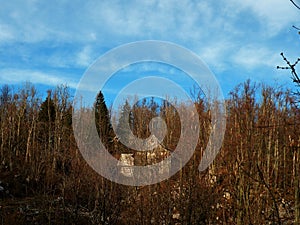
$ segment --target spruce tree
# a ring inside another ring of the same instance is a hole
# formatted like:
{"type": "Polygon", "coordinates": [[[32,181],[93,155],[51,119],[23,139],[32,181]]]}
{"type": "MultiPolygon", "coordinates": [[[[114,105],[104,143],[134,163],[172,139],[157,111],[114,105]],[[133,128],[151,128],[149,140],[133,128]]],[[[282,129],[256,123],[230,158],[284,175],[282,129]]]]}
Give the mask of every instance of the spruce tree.
{"type": "Polygon", "coordinates": [[[49,122],[54,122],[55,118],[55,106],[53,101],[51,97],[51,91],[48,91],[48,95],[46,99],[41,105],[41,107],[39,113],[39,121],[42,122],[48,123],[49,122]]]}
{"type": "Polygon", "coordinates": [[[129,128],[131,125],[131,108],[127,100],[126,101],[122,108],[121,114],[119,118],[117,129],[118,138],[121,140],[122,139],[128,139],[130,132],[130,130],[126,129],[126,128],[125,124],[129,124],[129,128]]]}
{"type": "Polygon", "coordinates": [[[114,134],[110,120],[110,116],[105,102],[103,93],[100,91],[96,99],[95,106],[95,119],[97,131],[100,137],[101,141],[104,145],[109,151],[111,154],[113,151],[113,143],[112,145],[114,134]]]}
{"type": "MultiPolygon", "coordinates": [[[[132,129],[132,125],[133,121],[132,116],[131,107],[127,100],[126,101],[122,108],[121,114],[119,118],[117,129],[118,138],[122,141],[123,140],[129,139],[129,136],[131,132],[131,131],[125,128],[128,127],[128,125],[126,126],[125,124],[129,124],[129,128],[132,129]]],[[[128,152],[131,150],[124,145],[120,143],[118,144],[121,146],[117,147],[123,152],[128,152]]]]}

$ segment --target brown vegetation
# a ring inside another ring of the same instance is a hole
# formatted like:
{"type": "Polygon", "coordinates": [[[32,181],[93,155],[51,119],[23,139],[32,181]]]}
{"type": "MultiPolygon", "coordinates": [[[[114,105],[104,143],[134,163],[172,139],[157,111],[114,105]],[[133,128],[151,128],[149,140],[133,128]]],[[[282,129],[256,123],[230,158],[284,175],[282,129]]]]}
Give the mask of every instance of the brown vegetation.
{"type": "MultiPolygon", "coordinates": [[[[0,224],[216,224],[299,224],[300,204],[299,156],[300,146],[300,110],[293,104],[294,98],[288,91],[263,85],[258,87],[247,81],[231,92],[227,103],[227,128],[222,149],[210,168],[200,174],[198,165],[208,140],[210,128],[210,110],[205,100],[198,98],[195,103],[199,114],[200,126],[199,141],[194,155],[184,168],[169,179],[155,185],[140,187],[123,186],[109,181],[99,175],[87,165],[77,148],[72,129],[72,108],[70,94],[66,87],[61,86],[50,92],[44,101],[40,100],[34,87],[30,85],[24,86],[22,90],[15,92],[7,85],[1,86],[0,97],[0,224]]],[[[149,136],[148,121],[159,114],[165,119],[168,129],[167,135],[163,142],[164,146],[171,150],[176,147],[180,134],[180,121],[174,107],[167,104],[145,103],[131,108],[133,134],[144,138],[149,136]]],[[[111,154],[119,155],[119,151],[129,151],[120,144],[113,145],[113,133],[110,126],[98,124],[98,132],[103,134],[102,140],[108,147],[111,154]],[[101,126],[105,126],[106,132],[101,132],[101,126]]],[[[105,113],[107,109],[102,107],[98,112],[105,113]]]]}

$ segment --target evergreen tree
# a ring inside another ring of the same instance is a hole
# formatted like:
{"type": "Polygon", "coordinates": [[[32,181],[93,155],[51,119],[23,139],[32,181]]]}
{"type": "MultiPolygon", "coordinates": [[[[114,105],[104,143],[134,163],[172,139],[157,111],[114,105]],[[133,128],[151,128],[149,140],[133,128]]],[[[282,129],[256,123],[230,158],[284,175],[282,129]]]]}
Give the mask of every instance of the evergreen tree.
{"type": "Polygon", "coordinates": [[[108,150],[109,148],[110,153],[112,153],[113,149],[113,143],[112,145],[114,134],[110,120],[110,116],[104,98],[103,93],[100,91],[96,99],[95,106],[95,117],[96,127],[101,140],[101,141],[108,150]]]}
{"type": "Polygon", "coordinates": [[[131,108],[127,100],[126,101],[123,107],[122,106],[122,111],[120,116],[119,119],[117,129],[118,138],[121,140],[122,139],[127,139],[129,137],[130,131],[127,129],[126,128],[125,124],[128,124],[128,122],[131,129],[131,108]]]}
{"type": "Polygon", "coordinates": [[[55,106],[53,101],[51,97],[51,91],[48,91],[48,95],[46,99],[41,105],[41,107],[39,113],[39,121],[42,122],[54,122],[55,120],[55,106]]]}
{"type": "Polygon", "coordinates": [[[52,156],[54,149],[53,151],[55,144],[54,145],[55,127],[55,123],[56,115],[55,104],[51,96],[51,92],[49,89],[48,94],[48,95],[44,102],[42,102],[38,115],[39,128],[37,133],[38,139],[43,140],[43,143],[48,156],[49,156],[50,162],[53,158],[52,156]]]}
{"type": "MultiPolygon", "coordinates": [[[[125,124],[129,124],[130,129],[132,130],[133,121],[131,107],[127,100],[126,101],[122,108],[121,114],[119,118],[117,129],[118,138],[122,141],[123,140],[129,139],[129,135],[131,131],[127,129],[126,128],[125,124]]],[[[127,152],[130,150],[126,146],[120,143],[118,144],[121,146],[117,147],[123,152],[127,152]]]]}

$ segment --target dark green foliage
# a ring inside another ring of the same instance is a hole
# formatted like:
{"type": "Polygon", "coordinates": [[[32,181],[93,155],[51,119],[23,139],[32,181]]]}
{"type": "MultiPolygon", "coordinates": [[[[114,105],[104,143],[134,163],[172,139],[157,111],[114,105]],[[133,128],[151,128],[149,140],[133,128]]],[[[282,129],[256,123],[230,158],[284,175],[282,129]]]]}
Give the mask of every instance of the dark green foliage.
{"type": "Polygon", "coordinates": [[[121,114],[119,118],[117,129],[118,138],[121,140],[123,139],[127,139],[129,137],[130,131],[131,130],[127,130],[125,124],[128,124],[128,122],[131,129],[132,127],[132,115],[131,108],[128,102],[129,101],[126,101],[122,109],[121,114]]]}
{"type": "Polygon", "coordinates": [[[49,92],[47,97],[45,101],[41,104],[41,106],[39,114],[39,121],[42,122],[54,122],[55,120],[55,106],[50,94],[50,92],[49,92]]]}
{"type": "Polygon", "coordinates": [[[110,120],[110,116],[104,98],[103,93],[100,91],[96,99],[95,106],[95,118],[96,126],[97,130],[102,142],[107,149],[109,149],[110,153],[114,152],[113,151],[113,137],[115,136],[112,127],[110,120]]]}

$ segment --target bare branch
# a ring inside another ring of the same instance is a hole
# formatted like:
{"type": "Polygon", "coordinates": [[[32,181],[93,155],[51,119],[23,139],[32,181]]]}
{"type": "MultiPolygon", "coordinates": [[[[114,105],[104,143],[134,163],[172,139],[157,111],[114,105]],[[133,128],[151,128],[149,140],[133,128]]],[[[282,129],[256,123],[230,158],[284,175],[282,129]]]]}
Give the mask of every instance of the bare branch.
{"type": "Polygon", "coordinates": [[[290,69],[292,74],[292,78],[293,82],[297,84],[297,86],[300,85],[300,79],[297,73],[295,68],[298,63],[300,62],[300,58],[297,59],[293,64],[285,57],[283,53],[279,54],[281,55],[283,59],[286,63],[289,66],[285,67],[277,66],[277,69],[290,69]]]}
{"type": "Polygon", "coordinates": [[[300,7],[292,0],[289,1],[296,7],[296,8],[300,10],[300,7]]]}
{"type": "Polygon", "coordinates": [[[293,25],[292,27],[295,29],[300,31],[300,28],[297,27],[293,25]]]}

